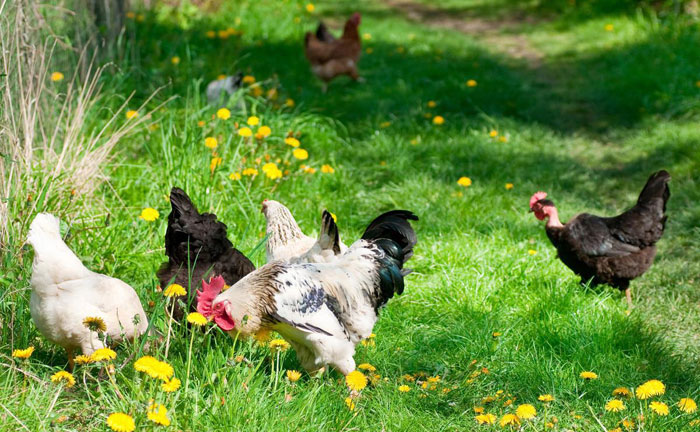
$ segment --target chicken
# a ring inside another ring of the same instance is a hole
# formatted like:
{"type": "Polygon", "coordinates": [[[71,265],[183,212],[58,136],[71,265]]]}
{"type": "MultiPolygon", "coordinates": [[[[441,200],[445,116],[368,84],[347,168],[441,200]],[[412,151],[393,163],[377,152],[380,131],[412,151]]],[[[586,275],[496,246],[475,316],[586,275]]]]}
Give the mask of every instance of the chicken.
{"type": "MultiPolygon", "coordinates": [[[[211,274],[221,275],[228,285],[233,285],[246,275],[255,270],[255,266],[245,255],[235,248],[227,237],[227,227],[214,214],[204,213],[200,214],[190,199],[182,189],[173,186],[170,196],[170,200],[172,209],[168,217],[168,225],[165,237],[165,250],[168,260],[162,264],[157,274],[162,287],[176,283],[186,288],[198,286],[201,280],[211,274]]],[[[189,310],[194,310],[194,297],[188,289],[188,295],[178,298],[188,305],[189,310]]],[[[185,312],[177,300],[172,315],[177,320],[181,319],[185,312]]]]}
{"type": "MultiPolygon", "coordinates": [[[[267,221],[267,261],[280,260],[287,262],[330,262],[347,250],[347,246],[340,240],[338,230],[331,214],[327,210],[323,212],[321,228],[318,238],[307,236],[302,232],[288,208],[275,200],[264,200],[262,209],[267,221]]],[[[416,243],[416,237],[407,220],[419,220],[412,212],[404,210],[394,210],[382,214],[373,220],[368,226],[361,238],[369,240],[383,238],[388,238],[397,242],[401,248],[416,243]]]]}
{"type": "Polygon", "coordinates": [[[231,95],[233,95],[242,85],[243,74],[240,72],[233,76],[226,76],[225,78],[216,80],[211,82],[207,85],[206,92],[208,102],[211,106],[221,102],[222,97],[224,98],[223,102],[225,103],[231,95]]]}
{"type": "Polygon", "coordinates": [[[606,284],[626,292],[627,304],[632,305],[629,285],[630,281],[646,272],[653,262],[656,252],[655,244],[663,234],[667,217],[665,213],[670,192],[667,184],[671,175],[663,169],[650,177],[641,193],[635,206],[617,217],[601,217],[585,213],[575,216],[565,224],[560,223],[557,210],[552,201],[545,199],[547,194],[539,191],[530,198],[530,208],[539,220],[547,219],[545,227],[547,235],[555,247],[562,262],[581,277],[581,283],[606,284]]]}
{"type": "Polygon", "coordinates": [[[320,23],[315,34],[310,32],[305,33],[305,54],[311,65],[312,70],[315,75],[324,81],[324,92],[328,82],[341,75],[347,75],[357,82],[360,78],[357,67],[361,52],[361,42],[358,30],[361,19],[360,13],[355,13],[345,24],[342,36],[338,40],[332,36],[323,23],[320,23]]]}
{"type": "Polygon", "coordinates": [[[148,327],[148,321],[140,300],[133,288],[119,279],[93,272],[87,269],[60,237],[59,219],[49,214],[42,213],[37,215],[31,224],[27,241],[32,245],[35,253],[33,263],[31,281],[32,290],[30,302],[31,316],[38,330],[50,341],[64,348],[68,354],[69,368],[73,368],[73,354],[76,349],[80,349],[84,355],[89,355],[97,349],[105,348],[105,341],[99,338],[99,334],[87,328],[83,321],[88,317],[101,319],[107,328],[103,333],[113,341],[131,340],[145,333],[148,327]]]}
{"type": "MultiPolygon", "coordinates": [[[[378,318],[379,310],[391,297],[404,291],[404,277],[411,271],[402,267],[412,252],[415,241],[403,239],[407,246],[403,248],[394,240],[383,238],[374,240],[358,240],[332,263],[305,263],[295,264],[274,261],[259,268],[222,293],[223,279],[216,277],[209,283],[203,283],[203,289],[197,293],[198,312],[212,319],[223,330],[234,336],[249,336],[262,331],[276,330],[295,350],[300,363],[310,374],[330,364],[345,375],[355,370],[354,349],[360,341],[369,337],[378,318]]],[[[406,220],[404,230],[416,235],[406,220]]]]}

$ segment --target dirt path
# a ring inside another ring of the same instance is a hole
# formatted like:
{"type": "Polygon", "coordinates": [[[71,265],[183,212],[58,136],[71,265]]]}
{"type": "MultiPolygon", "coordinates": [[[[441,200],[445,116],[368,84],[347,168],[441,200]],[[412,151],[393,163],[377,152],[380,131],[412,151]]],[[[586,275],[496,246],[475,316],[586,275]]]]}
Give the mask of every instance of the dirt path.
{"type": "Polygon", "coordinates": [[[452,11],[421,3],[415,0],[383,0],[385,4],[403,15],[409,20],[429,26],[457,31],[470,36],[487,46],[494,51],[503,54],[505,59],[525,68],[533,85],[537,87],[541,97],[548,102],[550,112],[564,113],[557,117],[562,123],[557,127],[568,131],[576,130],[594,135],[598,132],[595,125],[600,124],[601,118],[590,101],[571,92],[572,78],[575,73],[564,61],[554,64],[545,61],[545,54],[532,44],[524,34],[523,26],[546,22],[546,19],[514,11],[495,17],[486,18],[468,10],[452,11]]]}
{"type": "Polygon", "coordinates": [[[385,4],[400,12],[410,20],[436,27],[454,30],[474,37],[479,39],[515,60],[521,60],[533,69],[537,69],[541,67],[544,54],[534,47],[525,36],[516,33],[519,26],[525,23],[530,24],[538,22],[532,17],[516,14],[496,19],[487,19],[473,15],[457,17],[448,11],[411,0],[384,0],[385,4]]]}

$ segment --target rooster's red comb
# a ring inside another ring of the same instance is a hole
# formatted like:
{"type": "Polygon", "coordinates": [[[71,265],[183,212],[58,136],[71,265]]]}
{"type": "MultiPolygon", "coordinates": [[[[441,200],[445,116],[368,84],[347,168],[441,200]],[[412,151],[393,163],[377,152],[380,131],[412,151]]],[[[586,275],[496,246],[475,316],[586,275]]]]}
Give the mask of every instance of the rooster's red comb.
{"type": "Polygon", "coordinates": [[[531,197],[530,202],[530,208],[532,208],[534,204],[538,201],[547,197],[547,193],[546,192],[538,191],[531,197]]]}
{"type": "Polygon", "coordinates": [[[222,290],[225,285],[225,282],[222,276],[218,276],[211,278],[209,283],[203,280],[202,281],[202,291],[197,290],[197,294],[196,298],[197,302],[197,311],[207,317],[213,314],[212,306],[215,298],[222,290]]]}

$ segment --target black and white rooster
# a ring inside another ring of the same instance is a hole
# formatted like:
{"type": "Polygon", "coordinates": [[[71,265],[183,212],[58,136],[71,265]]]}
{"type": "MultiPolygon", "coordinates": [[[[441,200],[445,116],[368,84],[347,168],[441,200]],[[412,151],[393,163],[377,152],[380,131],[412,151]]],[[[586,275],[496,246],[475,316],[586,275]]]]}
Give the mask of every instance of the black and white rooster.
{"type": "Polygon", "coordinates": [[[197,293],[197,311],[213,319],[218,326],[233,335],[249,336],[263,330],[275,330],[292,345],[302,366],[311,373],[329,364],[345,375],[355,370],[354,354],[356,345],[371,334],[378,317],[379,310],[391,297],[404,291],[404,278],[411,270],[402,268],[416,244],[414,231],[407,220],[401,219],[394,228],[395,232],[410,233],[399,242],[389,238],[361,239],[352,244],[345,252],[331,263],[289,263],[273,261],[251,273],[223,293],[224,281],[217,276],[208,283],[203,282],[203,289],[197,293]]]}

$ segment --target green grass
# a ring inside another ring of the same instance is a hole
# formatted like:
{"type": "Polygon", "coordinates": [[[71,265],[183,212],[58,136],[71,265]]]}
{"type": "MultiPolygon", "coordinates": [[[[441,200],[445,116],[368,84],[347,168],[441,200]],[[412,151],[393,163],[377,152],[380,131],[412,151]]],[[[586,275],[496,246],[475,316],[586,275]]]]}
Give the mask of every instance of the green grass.
{"type": "MultiPolygon", "coordinates": [[[[323,2],[309,15],[299,1],[267,1],[227,4],[215,13],[186,7],[145,12],[144,22],[129,21],[120,62],[103,77],[105,100],[90,122],[99,125],[135,91],[132,109],[163,85],[150,107],[176,97],[120,142],[108,184],[101,188],[91,211],[60,213],[70,227],[68,242],[89,268],[121,278],[136,288],[156,329],[168,328],[154,271],[164,259],[163,244],[170,186],[184,187],[202,211],[214,212],[228,225],[230,239],[259,266],[265,262],[259,246],[265,227],[259,204],[266,197],[287,203],[306,233],[317,230],[322,208],[335,212],[345,242],[355,239],[374,215],[392,208],[409,208],[422,218],[415,225],[419,239],[405,293],[388,304],[375,328],[376,346],[358,347],[356,361],[372,363],[383,379],[363,392],[352,412],[343,403],[348,393],[335,372],[316,380],[305,375],[293,386],[283,379],[283,370],[300,368],[291,349],[278,358],[254,342],[234,342],[212,327],[204,334],[195,331],[188,387],[184,388],[191,331],[178,325],[168,359],[184,387],[169,397],[157,392],[158,384],[139,374],[125,360],[140,348],[125,346],[118,349],[116,382],[126,399],[118,399],[109,381],[98,376],[95,367],[76,370],[77,386],[64,392],[48,381],[51,374],[66,367],[64,352],[39,336],[28,311],[32,253],[17,242],[3,254],[0,299],[0,363],[15,365],[0,369],[0,430],[106,430],[106,415],[119,410],[134,415],[141,429],[151,428],[144,411],[151,396],[168,407],[174,430],[476,430],[473,407],[482,406],[499,417],[524,402],[536,405],[539,417],[526,429],[544,430],[545,407],[536,397],[547,392],[556,397],[545,413],[558,419],[554,430],[601,430],[598,420],[609,430],[644,411],[647,420],[640,430],[684,430],[697,415],[682,415],[674,405],[668,418],[652,415],[643,401],[630,400],[622,414],[606,413],[603,408],[613,389],[659,378],[668,386],[664,401],[672,406],[682,397],[700,398],[699,228],[700,110],[698,27],[685,16],[658,16],[647,9],[592,8],[587,14],[564,14],[525,8],[544,20],[517,30],[544,57],[540,66],[513,59],[478,37],[410,21],[378,2],[323,2]],[[636,307],[628,316],[622,295],[611,288],[585,289],[557,257],[539,222],[526,211],[530,194],[544,189],[557,204],[564,220],[583,210],[611,216],[632,205],[649,173],[663,167],[672,173],[669,220],[654,267],[632,284],[636,307]],[[310,73],[302,51],[303,36],[322,16],[338,27],[354,9],[363,12],[362,33],[372,34],[360,64],[366,84],[337,79],[325,94],[310,73]],[[235,111],[229,121],[213,119],[217,108],[204,105],[203,86],[217,75],[239,70],[255,76],[265,89],[277,88],[278,100],[246,96],[245,112],[235,111]],[[290,174],[277,183],[261,176],[234,181],[227,177],[266,155],[288,161],[290,174]],[[282,139],[291,131],[298,133],[310,166],[333,165],[335,174],[304,174],[282,139]],[[257,146],[237,136],[235,126],[255,113],[274,133],[257,146]],[[404,374],[440,375],[437,390],[424,390],[413,382],[409,393],[398,392],[404,374]],[[202,145],[206,136],[218,136],[222,166],[210,172],[211,152],[202,145]],[[223,40],[206,38],[206,30],[241,29],[244,35],[223,40]],[[10,351],[32,345],[37,349],[28,363],[11,359],[10,351]],[[137,218],[144,207],[155,207],[162,216],[152,224],[137,218]],[[584,383],[578,373],[595,370],[600,379],[584,383]],[[481,398],[501,391],[503,398],[484,406],[481,398]],[[473,179],[469,189],[456,185],[462,175],[473,179]],[[491,129],[508,138],[505,143],[488,136],[491,129]],[[445,116],[445,125],[432,125],[432,115],[445,116]],[[182,58],[178,67],[169,62],[172,55],[182,58]],[[476,79],[479,86],[467,88],[467,79],[476,79]],[[296,106],[282,106],[288,97],[296,106]]],[[[494,17],[481,2],[464,0],[447,2],[450,13],[494,17]]],[[[162,359],[164,347],[153,341],[150,353],[162,359]]]]}

